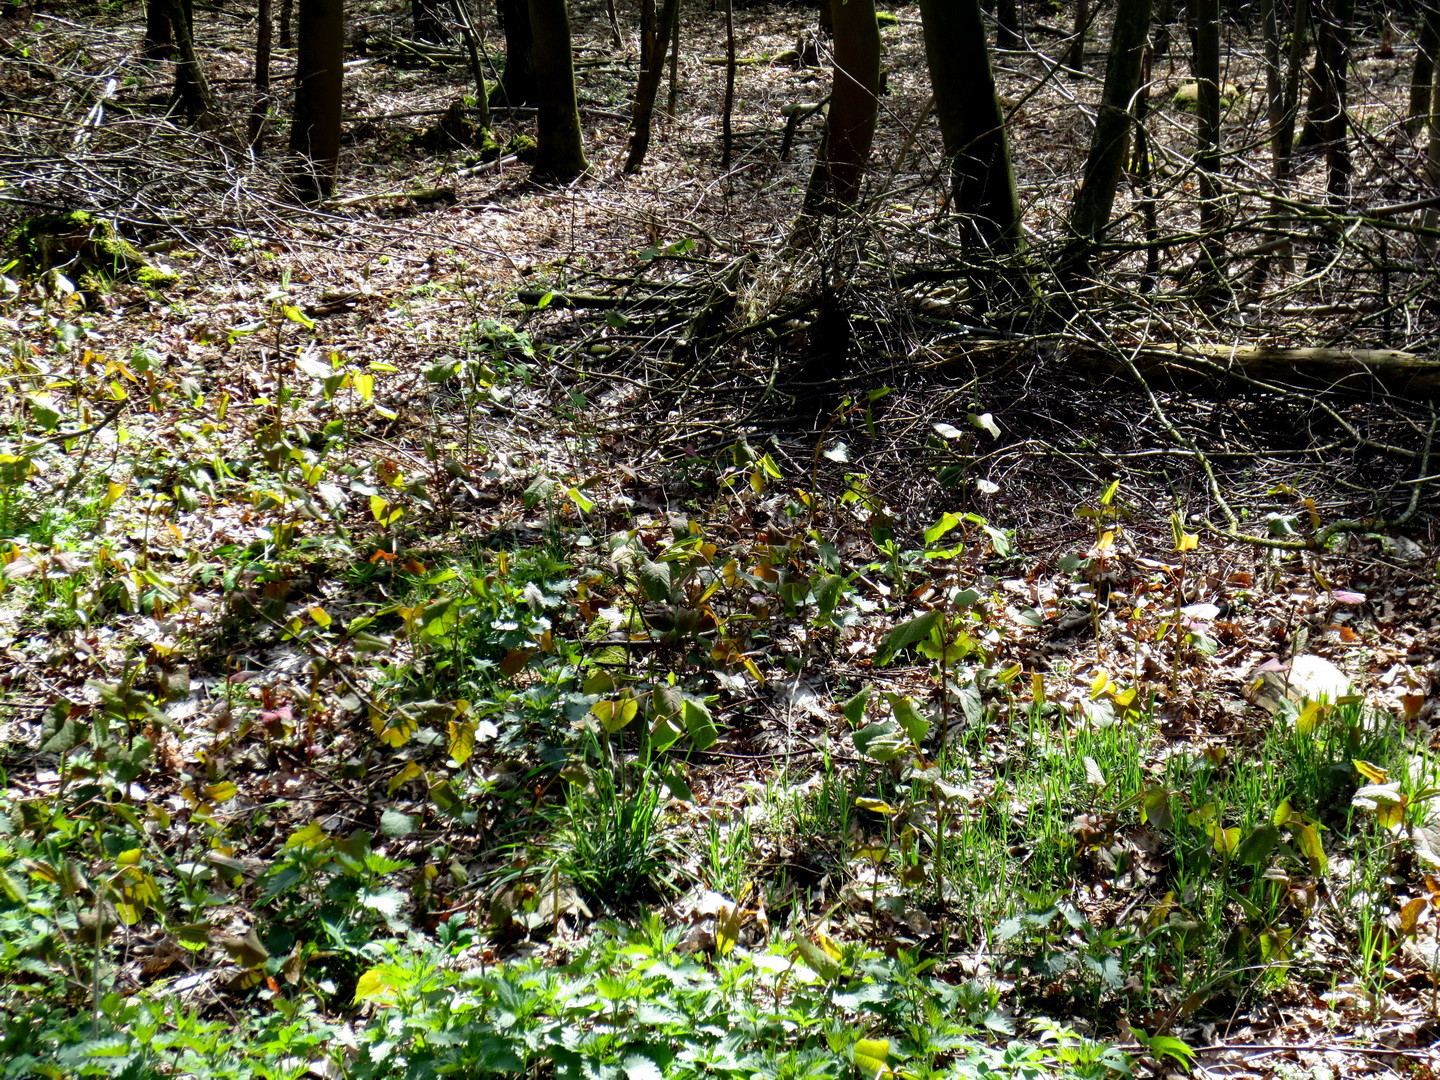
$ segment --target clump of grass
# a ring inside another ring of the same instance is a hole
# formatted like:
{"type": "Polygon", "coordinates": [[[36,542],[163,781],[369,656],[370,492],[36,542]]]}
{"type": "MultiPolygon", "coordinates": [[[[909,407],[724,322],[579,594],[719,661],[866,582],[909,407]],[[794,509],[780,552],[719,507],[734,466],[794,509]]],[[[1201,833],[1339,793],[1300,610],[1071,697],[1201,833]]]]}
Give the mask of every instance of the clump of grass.
{"type": "Polygon", "coordinates": [[[663,791],[649,769],[636,769],[629,783],[609,768],[593,770],[587,783],[571,782],[563,809],[556,816],[559,829],[553,842],[554,868],[590,900],[618,910],[663,892],[673,884],[674,871],[670,864],[671,844],[662,825],[663,791]]]}

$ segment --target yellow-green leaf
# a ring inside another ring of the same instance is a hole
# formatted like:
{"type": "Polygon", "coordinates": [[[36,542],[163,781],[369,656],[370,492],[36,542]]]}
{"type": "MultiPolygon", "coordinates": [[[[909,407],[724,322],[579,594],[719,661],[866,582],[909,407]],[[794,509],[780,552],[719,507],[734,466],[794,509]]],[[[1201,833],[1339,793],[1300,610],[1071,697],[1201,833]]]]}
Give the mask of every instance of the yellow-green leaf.
{"type": "Polygon", "coordinates": [[[393,776],[387,784],[387,794],[392,794],[405,783],[411,780],[423,775],[423,770],[416,762],[410,761],[402,769],[393,776]]]}
{"type": "Polygon", "coordinates": [[[866,1076],[873,1077],[890,1072],[887,1064],[890,1047],[889,1039],[860,1039],[855,1044],[852,1051],[854,1064],[866,1076]]]}
{"type": "Polygon", "coordinates": [[[463,766],[474,753],[476,722],[450,721],[448,725],[448,754],[457,766],[463,766]]]}
{"type": "Polygon", "coordinates": [[[226,802],[234,798],[238,793],[238,787],[228,780],[205,786],[204,791],[208,800],[217,804],[226,802]]]}

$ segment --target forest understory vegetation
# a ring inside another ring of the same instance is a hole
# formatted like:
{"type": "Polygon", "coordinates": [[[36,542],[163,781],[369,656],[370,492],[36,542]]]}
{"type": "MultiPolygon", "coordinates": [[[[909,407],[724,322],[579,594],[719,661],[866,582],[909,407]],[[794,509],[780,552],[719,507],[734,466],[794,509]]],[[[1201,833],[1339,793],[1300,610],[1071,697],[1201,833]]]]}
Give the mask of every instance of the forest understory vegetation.
{"type": "Polygon", "coordinates": [[[174,64],[142,59],[139,4],[51,4],[0,23],[0,870],[0,1077],[421,1077],[496,1073],[585,1077],[1404,1076],[1440,1076],[1440,584],[1435,147],[1406,126],[1416,14],[1358,10],[1351,19],[1347,194],[1324,147],[1298,150],[1281,189],[1273,180],[1259,11],[1229,8],[1222,24],[1222,166],[1200,170],[1189,38],[1178,19],[1143,74],[1142,125],[1108,224],[1081,256],[1066,223],[1092,140],[1113,6],[1090,9],[1077,72],[1065,12],[1028,7],[1020,47],[992,51],[1025,229],[1010,251],[978,253],[953,210],[916,7],[882,4],[884,96],[860,201],[835,213],[802,214],[831,89],[828,45],[809,6],[738,5],[733,136],[724,168],[725,12],[683,5],[677,78],[661,82],[644,166],[626,162],[638,53],[597,3],[570,10],[588,174],[568,185],[532,181],[533,110],[480,107],[465,50],[411,39],[408,12],[375,0],[350,5],[339,182],[328,197],[295,203],[279,99],[252,115],[255,13],[239,4],[195,8],[216,113],[193,125],[171,111],[174,64]]]}

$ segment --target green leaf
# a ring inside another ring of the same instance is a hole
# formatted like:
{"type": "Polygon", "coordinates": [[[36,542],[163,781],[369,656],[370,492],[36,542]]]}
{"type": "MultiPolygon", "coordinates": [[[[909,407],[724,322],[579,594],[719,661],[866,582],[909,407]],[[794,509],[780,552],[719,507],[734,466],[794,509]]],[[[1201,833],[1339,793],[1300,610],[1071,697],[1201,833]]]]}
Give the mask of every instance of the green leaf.
{"type": "Polygon", "coordinates": [[[878,762],[884,763],[892,760],[911,747],[910,740],[893,721],[882,721],[867,725],[852,735],[852,740],[857,750],[862,754],[878,762]]]}
{"type": "Polygon", "coordinates": [[[647,598],[653,602],[663,602],[669,599],[671,591],[671,564],[643,559],[636,568],[637,575],[647,598]]]}
{"type": "Polygon", "coordinates": [[[924,532],[924,541],[927,545],[932,544],[959,525],[962,519],[954,513],[946,512],[924,532]]]}
{"type": "Polygon", "coordinates": [[[307,316],[302,310],[295,306],[291,305],[284,305],[282,309],[283,316],[288,320],[296,323],[312,330],[315,328],[315,322],[307,316]]]}
{"type": "Polygon", "coordinates": [[[380,824],[381,834],[390,839],[399,839],[413,834],[417,827],[417,820],[415,816],[406,814],[393,809],[387,809],[382,812],[380,824]]]}
{"type": "Polygon", "coordinates": [[[913,743],[918,747],[930,729],[931,725],[930,721],[920,714],[914,702],[906,696],[886,692],[886,698],[897,721],[913,743]]]}
{"type": "Polygon", "coordinates": [[[895,627],[887,637],[876,659],[876,664],[883,665],[888,663],[899,650],[928,638],[941,615],[941,611],[937,608],[926,612],[895,627]]]}
{"type": "Polygon", "coordinates": [[[1237,860],[1244,865],[1257,866],[1266,860],[1279,842],[1280,836],[1279,829],[1267,822],[1256,826],[1241,843],[1236,854],[1237,860]]]}
{"type": "Polygon", "coordinates": [[[822,574],[812,581],[811,588],[822,618],[827,618],[833,613],[840,596],[843,580],[840,576],[832,574],[822,574]]]}
{"type": "Polygon", "coordinates": [[[707,706],[701,701],[687,697],[682,708],[683,720],[695,749],[703,750],[714,744],[718,738],[718,731],[707,706]]]}
{"type": "Polygon", "coordinates": [[[888,1071],[887,1063],[890,1050],[889,1039],[859,1039],[852,1049],[853,1062],[863,1075],[871,1077],[888,1071]]]}
{"type": "Polygon", "coordinates": [[[867,685],[843,704],[842,708],[843,714],[852,727],[858,727],[862,725],[867,707],[873,693],[871,688],[867,685]]]}

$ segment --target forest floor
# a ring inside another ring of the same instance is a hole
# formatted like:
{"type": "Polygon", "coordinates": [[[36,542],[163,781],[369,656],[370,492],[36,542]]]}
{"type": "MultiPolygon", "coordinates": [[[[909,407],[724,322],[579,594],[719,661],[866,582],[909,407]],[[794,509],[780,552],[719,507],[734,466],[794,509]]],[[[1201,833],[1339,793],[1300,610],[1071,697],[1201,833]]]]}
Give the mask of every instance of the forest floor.
{"type": "MultiPolygon", "coordinates": [[[[1148,342],[1436,350],[1433,268],[1406,233],[1317,234],[1289,266],[1244,262],[1231,295],[1191,297],[1181,254],[1147,284],[1143,254],[1116,255],[1065,331],[989,319],[976,285],[945,282],[944,181],[914,7],[884,27],[888,89],[865,211],[790,243],[821,120],[805,120],[785,157],[783,106],[824,99],[829,72],[783,59],[812,35],[808,8],[743,7],[735,164],[719,169],[722,17],[687,11],[675,109],[662,111],[644,171],[621,176],[636,55],[588,11],[574,25],[590,179],[562,189],[530,185],[524,162],[420,141],[468,87],[461,65],[398,65],[399,23],[377,9],[353,11],[340,193],[318,211],[288,206],[277,161],[283,129],[250,156],[230,130],[195,135],[162,119],[171,69],[139,63],[133,9],[41,16],[0,49],[0,202],[7,231],[39,214],[91,208],[173,283],[41,272],[15,231],[0,262],[4,430],[0,448],[0,1075],[388,1076],[526,1070],[568,1075],[973,1076],[1160,1074],[1435,1077],[1440,1020],[1440,544],[1436,537],[1433,399],[1370,380],[1237,375],[1200,362],[1141,374],[1132,363],[1148,342]]],[[[1093,50],[1084,79],[1055,71],[1059,29],[1036,24],[1033,51],[996,58],[1038,259],[1080,175],[1103,58],[1093,50]]],[[[1356,42],[1356,210],[1423,196],[1420,151],[1399,131],[1411,49],[1380,58],[1377,33],[1356,42]]],[[[220,8],[198,20],[213,78],[237,117],[248,108],[253,25],[220,8]]],[[[1230,27],[1228,142],[1263,147],[1264,113],[1253,28],[1230,27]]],[[[1153,67],[1157,158],[1188,156],[1190,117],[1170,100],[1188,70],[1180,42],[1153,67]]],[[[1230,163],[1236,221],[1265,202],[1263,148],[1230,163]]],[[[1194,227],[1193,177],[1179,169],[1157,199],[1162,232],[1194,227]]],[[[1305,157],[1291,195],[1323,202],[1323,164],[1305,157]]],[[[1116,209],[1140,235],[1139,182],[1116,209]]],[[[498,114],[499,143],[527,120],[498,114]]]]}

